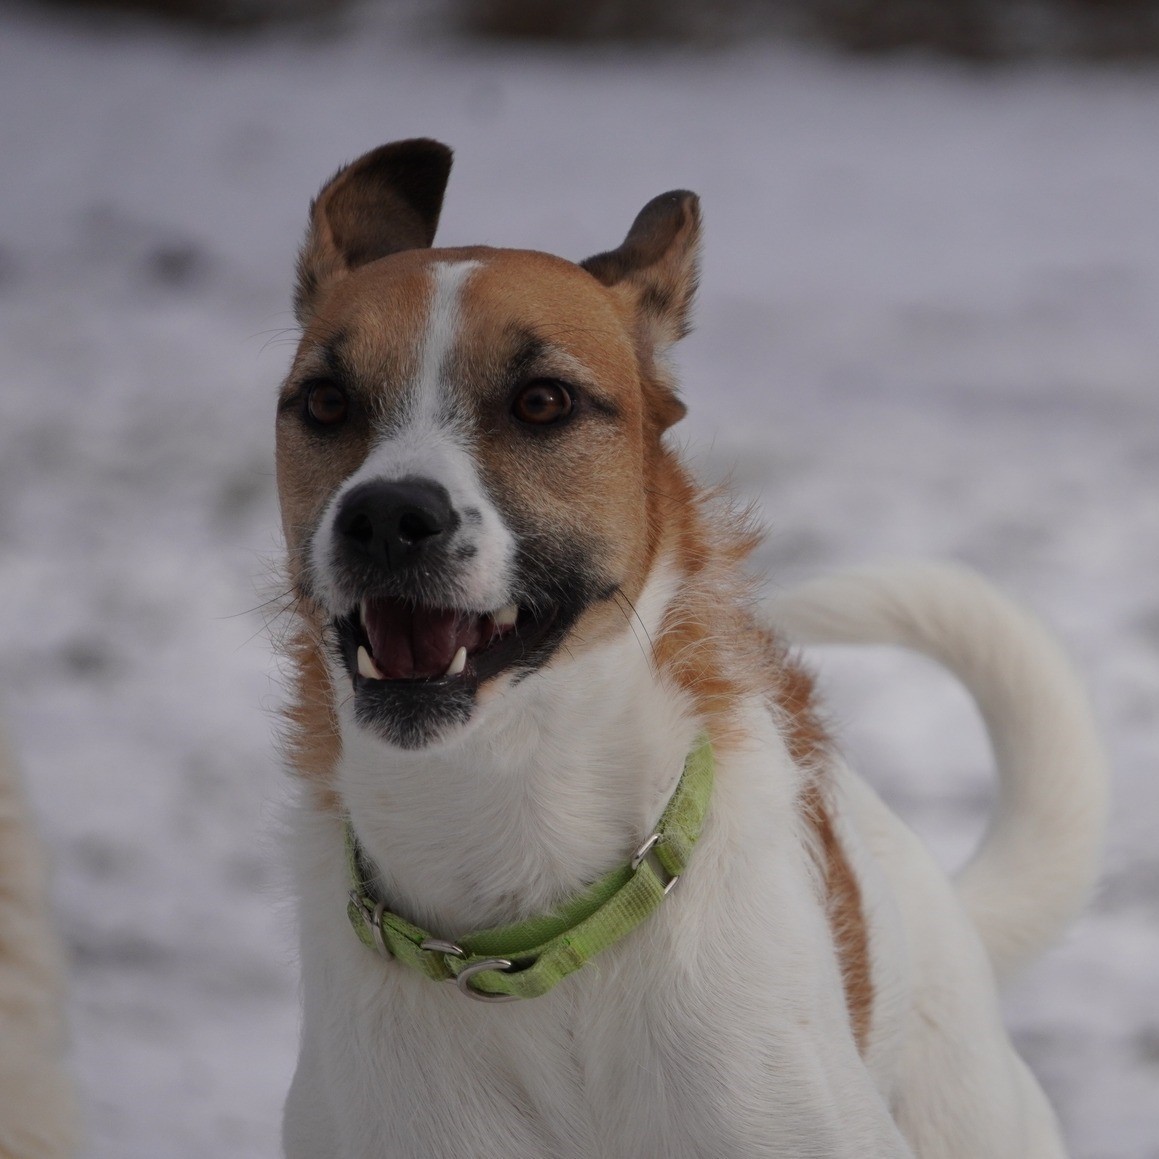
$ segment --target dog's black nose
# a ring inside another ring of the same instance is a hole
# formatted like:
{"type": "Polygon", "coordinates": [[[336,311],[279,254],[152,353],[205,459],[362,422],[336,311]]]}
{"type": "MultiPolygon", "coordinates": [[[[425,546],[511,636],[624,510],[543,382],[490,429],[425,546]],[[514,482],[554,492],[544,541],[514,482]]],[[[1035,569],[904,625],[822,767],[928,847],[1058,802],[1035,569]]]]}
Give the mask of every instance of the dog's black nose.
{"type": "Polygon", "coordinates": [[[373,480],[353,488],[342,500],[335,518],[336,531],[348,548],[377,564],[391,570],[398,569],[433,547],[441,545],[459,523],[446,488],[432,480],[407,478],[399,481],[373,480]]]}

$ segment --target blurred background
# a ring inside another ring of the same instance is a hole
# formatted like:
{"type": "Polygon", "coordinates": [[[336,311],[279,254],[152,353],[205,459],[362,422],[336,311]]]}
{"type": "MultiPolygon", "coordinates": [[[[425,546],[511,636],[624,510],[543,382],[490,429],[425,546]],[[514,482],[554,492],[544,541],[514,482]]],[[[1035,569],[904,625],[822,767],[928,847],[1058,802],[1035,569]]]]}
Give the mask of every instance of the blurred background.
{"type": "MultiPolygon", "coordinates": [[[[1078,1159],[1154,1159],[1159,1153],[1159,579],[1159,4],[1146,0],[416,0],[371,5],[322,0],[157,0],[0,3],[0,700],[54,859],[58,916],[72,962],[74,1061],[85,1104],[90,1159],[253,1159],[276,1156],[280,1104],[294,1064],[297,1008],[292,922],[278,841],[287,785],[274,744],[283,689],[276,653],[279,537],[272,467],[273,397],[295,341],[288,287],[309,198],[337,165],[390,138],[433,134],[457,149],[440,239],[544,249],[576,259],[617,244],[638,209],[657,192],[687,186],[703,195],[707,245],[697,330],[677,351],[691,415],[677,434],[704,473],[756,501],[770,533],[758,563],[774,589],[838,565],[909,556],[950,556],[978,567],[1053,623],[1089,680],[1113,758],[1116,802],[1104,886],[1091,914],[1007,996],[1018,1043],[1054,1099],[1078,1159]]],[[[845,749],[951,868],[968,854],[991,803],[989,756],[969,702],[943,674],[909,656],[818,654],[845,749]]]]}

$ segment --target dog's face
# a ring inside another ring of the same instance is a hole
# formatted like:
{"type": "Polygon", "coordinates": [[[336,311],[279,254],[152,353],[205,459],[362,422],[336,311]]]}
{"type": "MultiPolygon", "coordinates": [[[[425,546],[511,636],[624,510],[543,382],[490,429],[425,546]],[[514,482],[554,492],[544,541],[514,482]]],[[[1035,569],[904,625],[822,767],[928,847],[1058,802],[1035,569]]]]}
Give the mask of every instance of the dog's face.
{"type": "Polygon", "coordinates": [[[657,351],[683,331],[695,275],[697,216],[692,194],[666,194],[643,211],[622,247],[579,266],[544,254],[492,249],[431,250],[450,154],[432,141],[383,146],[340,173],[319,195],[301,264],[298,309],[304,333],[278,408],[278,478],[293,581],[319,619],[338,677],[353,687],[354,720],[390,743],[410,748],[429,744],[469,721],[483,700],[551,661],[565,647],[570,657],[627,626],[627,616],[655,557],[659,533],[654,513],[663,432],[684,410],[654,365],[657,351]]]}

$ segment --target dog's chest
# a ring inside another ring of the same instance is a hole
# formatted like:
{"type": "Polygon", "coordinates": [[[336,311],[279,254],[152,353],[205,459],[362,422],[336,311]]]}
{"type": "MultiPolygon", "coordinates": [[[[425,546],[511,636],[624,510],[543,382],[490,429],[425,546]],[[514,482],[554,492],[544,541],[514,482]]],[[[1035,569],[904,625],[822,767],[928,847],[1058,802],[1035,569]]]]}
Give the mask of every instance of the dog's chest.
{"type": "MultiPolygon", "coordinates": [[[[492,1006],[471,1002],[456,991],[377,958],[352,936],[341,907],[321,903],[341,890],[345,868],[340,858],[329,857],[328,882],[314,876],[303,915],[306,998],[303,1074],[317,1073],[327,1090],[328,1137],[342,1139],[342,1159],[463,1154],[463,1139],[472,1139],[470,1155],[572,1159],[842,1154],[828,1081],[839,1063],[825,1053],[845,1038],[840,980],[830,966],[816,964],[816,946],[825,937],[824,920],[814,903],[815,884],[788,828],[747,835],[755,809],[745,808],[735,775],[725,774],[712,821],[698,846],[695,867],[652,920],[540,999],[492,1006]],[[784,916],[775,931],[758,918],[769,911],[784,916]],[[814,1148],[829,1137],[829,1150],[814,1148]]],[[[306,1146],[289,1156],[317,1155],[306,1146]]]]}
{"type": "Polygon", "coordinates": [[[396,977],[390,998],[340,1013],[355,1019],[346,1026],[347,1046],[332,1040],[325,1070],[340,1083],[341,1123],[335,1125],[350,1158],[463,1154],[463,1139],[471,1139],[470,1155],[573,1159],[783,1155],[803,1155],[801,1128],[822,1136],[831,1128],[829,1113],[804,1081],[799,1039],[768,1024],[736,1026],[724,1005],[713,1011],[700,995],[699,1009],[689,1018],[687,998],[670,972],[624,955],[603,967],[601,980],[575,977],[551,995],[509,1008],[464,1007],[457,993],[417,977],[396,977]],[[795,1108],[791,1116],[773,1113],[779,1103],[795,1108]]]}

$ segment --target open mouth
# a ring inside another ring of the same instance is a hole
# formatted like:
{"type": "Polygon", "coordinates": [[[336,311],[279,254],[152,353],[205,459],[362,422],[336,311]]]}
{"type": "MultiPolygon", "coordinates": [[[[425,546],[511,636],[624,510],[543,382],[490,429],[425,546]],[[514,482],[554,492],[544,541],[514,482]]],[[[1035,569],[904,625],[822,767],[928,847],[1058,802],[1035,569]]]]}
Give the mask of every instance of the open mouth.
{"type": "Polygon", "coordinates": [[[554,619],[554,611],[536,615],[513,604],[490,613],[480,614],[454,609],[421,606],[388,596],[364,599],[357,610],[336,621],[342,652],[356,692],[378,685],[419,684],[476,684],[523,660],[546,633],[554,619]]]}

